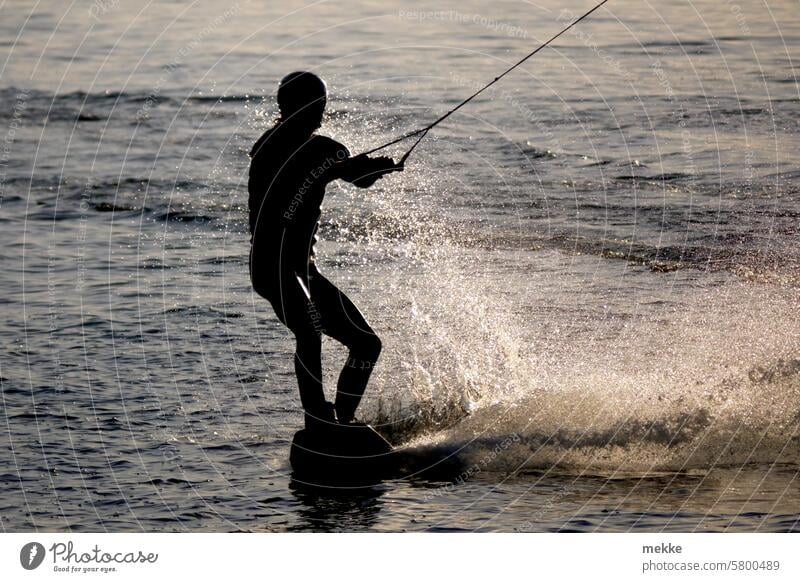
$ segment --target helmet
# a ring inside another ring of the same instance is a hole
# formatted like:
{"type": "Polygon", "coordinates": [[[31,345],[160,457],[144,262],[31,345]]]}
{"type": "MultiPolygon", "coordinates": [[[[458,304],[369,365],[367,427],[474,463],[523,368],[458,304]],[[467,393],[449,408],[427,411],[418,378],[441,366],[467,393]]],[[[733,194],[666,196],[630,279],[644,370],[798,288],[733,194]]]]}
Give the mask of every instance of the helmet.
{"type": "Polygon", "coordinates": [[[277,93],[277,101],[282,117],[287,118],[299,112],[304,113],[322,112],[326,104],[327,96],[327,88],[325,82],[315,74],[304,71],[297,71],[286,75],[280,82],[277,93]]]}

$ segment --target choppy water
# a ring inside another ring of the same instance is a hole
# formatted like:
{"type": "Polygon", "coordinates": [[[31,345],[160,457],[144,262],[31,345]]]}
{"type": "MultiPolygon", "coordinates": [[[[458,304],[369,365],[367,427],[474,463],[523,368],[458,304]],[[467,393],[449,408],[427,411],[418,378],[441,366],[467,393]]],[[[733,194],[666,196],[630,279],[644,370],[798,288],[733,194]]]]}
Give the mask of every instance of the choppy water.
{"type": "MultiPolygon", "coordinates": [[[[407,171],[366,192],[335,184],[329,191],[320,254],[322,270],[354,297],[384,341],[385,350],[361,415],[422,459],[458,461],[446,478],[412,477],[349,493],[313,490],[291,480],[287,446],[301,419],[290,358],[294,343],[263,300],[251,293],[247,276],[246,151],[275,114],[270,95],[280,75],[307,67],[327,77],[333,95],[324,131],[359,151],[433,119],[566,23],[585,4],[463,1],[420,6],[415,3],[239,3],[5,2],[0,8],[0,130],[3,134],[0,212],[2,430],[0,524],[3,530],[224,530],[783,531],[800,529],[800,328],[797,309],[800,280],[800,113],[797,75],[800,20],[795,2],[635,2],[616,0],[443,125],[417,150],[407,171]]],[[[325,362],[331,380],[344,352],[329,342],[325,362]]]]}

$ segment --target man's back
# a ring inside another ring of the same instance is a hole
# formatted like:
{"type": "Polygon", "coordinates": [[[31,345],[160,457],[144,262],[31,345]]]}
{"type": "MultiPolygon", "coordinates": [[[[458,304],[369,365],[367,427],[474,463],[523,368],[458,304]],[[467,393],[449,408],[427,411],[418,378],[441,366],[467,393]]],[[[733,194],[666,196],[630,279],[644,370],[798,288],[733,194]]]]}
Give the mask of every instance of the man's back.
{"type": "Polygon", "coordinates": [[[266,132],[256,143],[252,149],[248,188],[249,194],[250,228],[254,250],[258,250],[261,259],[281,257],[282,262],[304,265],[313,255],[313,245],[326,185],[332,178],[330,171],[334,164],[348,158],[349,153],[344,146],[327,137],[314,134],[300,137],[288,127],[279,124],[266,132]]]}

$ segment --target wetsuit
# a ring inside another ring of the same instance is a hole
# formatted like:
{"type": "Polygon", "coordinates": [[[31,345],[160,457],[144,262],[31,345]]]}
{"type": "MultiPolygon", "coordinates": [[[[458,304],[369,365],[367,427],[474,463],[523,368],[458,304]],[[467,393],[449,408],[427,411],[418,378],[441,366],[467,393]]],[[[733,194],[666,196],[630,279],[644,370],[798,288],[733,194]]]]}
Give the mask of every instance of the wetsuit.
{"type": "Polygon", "coordinates": [[[321,372],[321,333],[333,338],[349,348],[349,356],[338,382],[335,409],[340,422],[348,422],[352,419],[381,350],[381,341],[349,298],[319,272],[315,264],[314,249],[326,185],[332,180],[342,179],[367,188],[380,176],[379,169],[386,165],[384,158],[351,157],[346,147],[330,138],[316,134],[300,136],[286,124],[277,123],[253,145],[248,185],[251,241],[250,274],[254,290],[270,302],[280,320],[294,333],[296,340],[295,366],[302,403],[307,415],[327,419],[321,372]]]}

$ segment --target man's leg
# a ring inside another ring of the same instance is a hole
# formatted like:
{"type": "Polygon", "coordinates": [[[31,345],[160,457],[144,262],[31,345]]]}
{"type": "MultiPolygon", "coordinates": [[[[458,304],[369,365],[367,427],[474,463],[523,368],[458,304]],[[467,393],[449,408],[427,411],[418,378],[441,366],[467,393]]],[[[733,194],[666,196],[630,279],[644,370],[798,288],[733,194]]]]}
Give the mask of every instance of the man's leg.
{"type": "Polygon", "coordinates": [[[323,276],[315,272],[309,280],[311,296],[321,315],[323,333],[335,339],[349,348],[349,355],[338,381],[335,408],[339,422],[348,423],[352,420],[366,388],[369,378],[381,352],[381,342],[361,313],[348,297],[323,276]]]}
{"type": "Polygon", "coordinates": [[[292,273],[281,281],[279,296],[274,297],[271,301],[280,320],[296,335],[296,350],[294,356],[294,364],[302,406],[306,414],[306,426],[335,421],[332,405],[325,400],[322,381],[321,356],[321,335],[322,327],[318,310],[311,301],[305,284],[292,273]]]}
{"type": "Polygon", "coordinates": [[[321,377],[321,338],[314,334],[296,334],[296,350],[294,356],[294,364],[302,406],[305,411],[312,415],[319,415],[324,408],[325,401],[321,377]]]}

